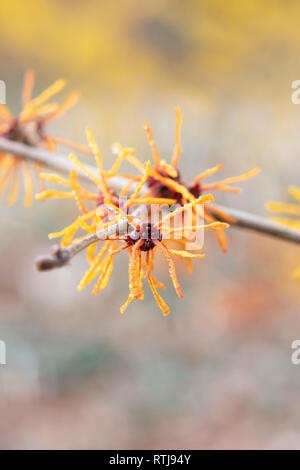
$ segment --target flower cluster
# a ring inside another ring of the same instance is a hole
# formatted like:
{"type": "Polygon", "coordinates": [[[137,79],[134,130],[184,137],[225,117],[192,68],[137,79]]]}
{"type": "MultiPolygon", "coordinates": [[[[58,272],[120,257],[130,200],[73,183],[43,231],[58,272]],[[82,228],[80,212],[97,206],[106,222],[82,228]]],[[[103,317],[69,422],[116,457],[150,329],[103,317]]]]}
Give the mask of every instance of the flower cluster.
{"type": "MultiPolygon", "coordinates": [[[[166,288],[154,275],[154,266],[159,252],[167,261],[172,282],[178,297],[182,297],[182,291],[178,280],[174,261],[175,257],[185,258],[190,272],[192,258],[203,258],[202,244],[188,245],[205,229],[212,229],[223,251],[227,251],[227,239],[224,231],[234,220],[212,204],[214,200],[213,191],[220,191],[237,193],[242,190],[231,185],[254,176],[260,171],[257,167],[241,175],[206,184],[205,179],[222,169],[221,164],[203,171],[189,184],[185,183],[178,167],[181,151],[181,115],[179,107],[175,107],[175,144],[170,163],[161,159],[148,122],[144,125],[152,151],[153,162],[142,163],[135,155],[135,149],[124,147],[120,144],[113,144],[113,151],[117,156],[110,170],[104,170],[101,153],[90,129],[87,129],[88,146],[81,145],[64,138],[50,136],[45,129],[47,124],[63,115],[78,100],[78,92],[73,92],[59,105],[50,100],[65,87],[65,81],[60,79],[33,99],[34,75],[30,69],[25,75],[22,99],[22,111],[16,119],[5,105],[0,105],[0,136],[5,139],[36,147],[43,147],[55,153],[58,144],[63,144],[73,149],[93,156],[96,162],[96,168],[86,165],[72,152],[68,158],[74,166],[67,178],[54,173],[41,172],[39,164],[32,164],[41,187],[36,199],[41,200],[53,198],[75,200],[80,214],[75,220],[58,232],[49,234],[49,238],[61,237],[61,249],[73,253],[85,248],[89,266],[78,286],[79,291],[94,281],[93,294],[97,294],[107,286],[113,270],[116,255],[126,250],[129,257],[129,296],[121,308],[122,314],[133,300],[144,299],[143,280],[147,280],[156,301],[163,314],[168,316],[169,308],[157,291],[166,288]],[[138,169],[138,174],[120,173],[120,167],[125,160],[138,169]],[[113,190],[112,178],[121,178],[124,183],[120,191],[113,190]],[[83,173],[91,184],[86,188],[79,179],[83,173]],[[59,184],[62,188],[45,187],[45,182],[51,185],[59,184]]],[[[12,205],[17,199],[19,191],[19,168],[23,171],[25,186],[25,206],[31,206],[33,186],[30,164],[18,156],[0,153],[0,197],[11,184],[7,202],[12,205]]]]}
{"type": "MultiPolygon", "coordinates": [[[[109,227],[113,227],[120,222],[125,222],[124,233],[119,233],[119,229],[105,240],[101,239],[103,243],[97,254],[97,248],[98,242],[91,243],[87,249],[87,258],[90,266],[78,285],[80,291],[97,277],[93,290],[95,295],[106,287],[110,278],[113,268],[115,255],[127,249],[129,256],[129,295],[127,300],[121,308],[122,314],[133,299],[144,299],[142,280],[146,277],[157,303],[164,315],[169,314],[169,308],[158,293],[157,289],[165,289],[164,285],[153,276],[155,254],[158,249],[168,262],[171,278],[177,295],[182,298],[182,292],[177,277],[173,256],[177,256],[190,259],[205,257],[203,253],[192,253],[185,249],[177,250],[168,246],[170,242],[178,240],[177,232],[183,232],[181,240],[184,244],[188,241],[191,233],[201,229],[211,228],[215,230],[221,230],[228,227],[227,223],[215,221],[206,225],[194,223],[194,217],[190,225],[169,224],[181,215],[198,205],[212,202],[214,197],[210,194],[202,195],[190,202],[180,206],[166,215],[161,215],[155,223],[146,219],[137,222],[135,217],[130,214],[130,209],[142,205],[160,207],[162,204],[172,206],[177,200],[169,198],[144,196],[140,194],[147,183],[152,171],[151,163],[147,162],[142,176],[128,198],[119,198],[109,187],[109,178],[118,174],[119,163],[128,155],[132,155],[132,149],[123,149],[119,159],[108,172],[104,172],[101,154],[91,131],[87,129],[87,136],[97,163],[98,175],[91,173],[73,153],[69,157],[78,169],[88,175],[96,188],[96,192],[90,192],[78,183],[78,174],[76,170],[72,170],[68,180],[55,174],[42,173],[40,178],[66,186],[69,191],[47,190],[37,195],[37,199],[60,198],[71,198],[76,200],[81,214],[73,223],[59,232],[50,234],[50,238],[62,237],[61,247],[71,246],[88,236],[109,227]],[[80,228],[86,234],[79,238],[73,239],[80,228]],[[95,202],[92,211],[86,206],[89,201],[95,202]]],[[[121,196],[125,196],[135,179],[125,186],[121,196]]]]}
{"type": "Polygon", "coordinates": [[[199,174],[191,185],[184,183],[178,169],[178,163],[181,151],[180,133],[181,129],[181,114],[178,106],[175,110],[176,118],[175,144],[171,164],[160,158],[149,123],[144,124],[152,151],[154,164],[141,162],[135,157],[135,148],[125,148],[118,144],[113,144],[113,151],[118,155],[110,170],[104,172],[101,154],[91,131],[87,128],[87,138],[96,160],[98,174],[93,174],[73,153],[68,157],[78,169],[87,175],[96,187],[96,192],[92,192],[81,185],[78,181],[78,172],[72,169],[68,180],[56,174],[44,173],[40,175],[42,179],[65,186],[67,191],[49,189],[37,195],[37,199],[60,198],[75,198],[80,211],[79,217],[71,224],[59,232],[49,234],[50,238],[61,237],[62,248],[73,246],[92,235],[119,224],[116,233],[92,242],[87,248],[87,258],[90,265],[79,284],[78,289],[82,290],[93,280],[97,279],[93,289],[95,295],[107,286],[113,269],[115,256],[126,249],[129,255],[129,297],[121,308],[122,314],[133,299],[143,299],[143,278],[147,279],[156,301],[165,316],[169,313],[169,308],[157,291],[166,287],[153,276],[155,254],[158,250],[167,260],[172,281],[177,295],[182,298],[182,292],[177,277],[173,256],[185,257],[190,271],[192,258],[202,258],[206,255],[200,249],[186,250],[186,244],[197,230],[212,229],[224,252],[227,248],[227,240],[224,230],[229,226],[228,222],[233,222],[231,218],[221,213],[224,222],[217,221],[215,215],[217,209],[211,210],[208,204],[214,201],[214,197],[209,191],[217,190],[236,193],[241,191],[230,184],[242,181],[256,175],[260,170],[256,168],[237,177],[228,178],[214,183],[203,184],[203,179],[222,169],[221,164],[199,174]],[[146,218],[141,220],[135,215],[130,215],[130,209],[134,206],[142,204],[158,208],[163,204],[170,208],[168,215],[159,215],[156,223],[146,218]],[[120,176],[129,180],[119,195],[110,189],[109,179],[114,176],[120,176]],[[139,170],[140,175],[134,176],[118,172],[124,160],[128,161],[139,170]],[[190,211],[189,223],[178,222],[178,215],[185,216],[190,211]],[[80,237],[75,238],[78,230],[84,231],[80,237]],[[120,231],[120,222],[125,227],[125,231],[120,231]],[[102,247],[97,250],[100,240],[102,247]],[[129,198],[121,199],[129,194],[129,198]],[[199,221],[199,206],[201,222],[199,221]],[[87,206],[92,203],[92,208],[87,206]]]}
{"type": "MultiPolygon", "coordinates": [[[[227,178],[211,183],[203,183],[203,180],[219,171],[224,167],[220,164],[205,170],[196,176],[193,182],[190,184],[185,183],[178,168],[178,165],[181,152],[181,129],[182,119],[179,107],[175,107],[175,144],[170,164],[160,157],[149,122],[145,122],[145,128],[150,146],[151,146],[154,165],[150,172],[147,182],[149,189],[149,194],[153,197],[165,197],[175,199],[178,204],[183,205],[187,202],[191,202],[202,194],[216,190],[233,193],[240,193],[242,189],[231,186],[232,184],[243,181],[255,176],[260,172],[260,168],[254,168],[248,172],[237,176],[227,178]]],[[[204,212],[204,217],[207,222],[214,222],[216,219],[214,214],[219,213],[222,217],[230,223],[234,223],[233,219],[229,217],[214,206],[206,206],[204,212]]],[[[219,244],[225,253],[227,250],[227,239],[223,230],[215,230],[214,233],[219,244]]],[[[144,165],[132,155],[127,155],[127,158],[139,171],[144,172],[144,165]]],[[[120,151],[122,147],[116,143],[115,148],[120,151]]]]}
{"type": "MultiPolygon", "coordinates": [[[[75,105],[79,97],[79,93],[76,91],[71,92],[65,100],[60,104],[48,102],[66,86],[65,80],[61,79],[56,81],[39,95],[33,99],[32,96],[35,80],[35,76],[33,70],[28,70],[25,75],[22,96],[22,109],[18,117],[15,118],[10,111],[4,104],[0,103],[0,136],[11,141],[18,142],[31,146],[38,147],[43,147],[52,152],[56,151],[57,143],[86,152],[86,147],[66,139],[47,134],[45,128],[47,124],[59,118],[75,105]]],[[[24,180],[25,192],[25,197],[24,204],[26,208],[32,205],[33,182],[29,164],[17,156],[5,154],[0,152],[0,196],[1,198],[10,183],[10,189],[7,201],[8,205],[13,205],[17,201],[19,190],[20,168],[22,171],[24,180]]],[[[41,169],[39,164],[33,163],[32,168],[37,176],[39,183],[39,173],[41,169]]]]}

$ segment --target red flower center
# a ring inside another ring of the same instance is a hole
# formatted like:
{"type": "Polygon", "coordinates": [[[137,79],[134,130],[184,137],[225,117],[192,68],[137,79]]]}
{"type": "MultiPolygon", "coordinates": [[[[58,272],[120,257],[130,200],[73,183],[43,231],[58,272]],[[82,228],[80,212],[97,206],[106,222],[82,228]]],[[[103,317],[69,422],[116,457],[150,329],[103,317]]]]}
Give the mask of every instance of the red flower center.
{"type": "Polygon", "coordinates": [[[127,236],[127,242],[132,245],[142,238],[143,242],[140,247],[140,251],[148,251],[154,248],[155,244],[153,240],[157,240],[162,241],[162,236],[160,230],[151,223],[143,222],[139,227],[139,229],[134,230],[131,234],[127,236]]]}

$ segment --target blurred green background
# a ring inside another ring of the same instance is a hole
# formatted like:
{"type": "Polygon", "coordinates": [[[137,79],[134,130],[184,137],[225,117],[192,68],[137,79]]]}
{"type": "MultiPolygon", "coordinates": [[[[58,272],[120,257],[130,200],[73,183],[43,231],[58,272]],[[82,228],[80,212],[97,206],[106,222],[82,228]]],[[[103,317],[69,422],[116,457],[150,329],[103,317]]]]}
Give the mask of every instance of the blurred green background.
{"type": "MultiPolygon", "coordinates": [[[[300,257],[296,247],[283,242],[233,229],[229,232],[229,253],[223,256],[213,238],[207,235],[205,246],[207,257],[196,264],[193,275],[186,275],[183,263],[177,270],[186,297],[177,300],[170,284],[167,266],[157,265],[158,277],[167,283],[168,289],[164,295],[172,310],[168,318],[162,317],[148,289],[145,301],[132,304],[124,317],[119,314],[119,307],[128,296],[127,257],[122,255],[107,289],[94,299],[89,288],[79,294],[75,288],[86,267],[85,255],[79,256],[65,269],[43,274],[34,271],[34,258],[49,249],[48,233],[59,229],[73,220],[77,210],[71,201],[60,203],[49,201],[24,211],[21,203],[10,210],[1,201],[0,262],[0,338],[7,343],[7,366],[0,366],[0,448],[97,448],[101,449],[180,448],[300,448],[300,413],[297,405],[300,389],[300,368],[291,364],[291,342],[300,337],[299,282],[289,278],[300,257]]],[[[19,110],[23,75],[26,68],[33,67],[37,75],[36,94],[61,75],[68,79],[69,89],[80,89],[81,102],[62,119],[51,126],[51,133],[84,142],[84,129],[87,124],[94,130],[108,169],[112,162],[110,144],[116,140],[125,145],[135,146],[141,159],[146,160],[151,156],[142,125],[145,120],[150,120],[162,157],[171,156],[174,134],[174,105],[180,105],[183,115],[183,153],[180,166],[186,180],[208,167],[222,162],[225,176],[239,174],[255,166],[262,167],[262,174],[243,184],[244,192],[240,195],[217,195],[218,202],[265,215],[264,201],[268,199],[287,200],[287,185],[299,183],[299,142],[300,107],[291,103],[291,82],[300,78],[300,3],[296,0],[250,0],[225,2],[221,0],[89,1],[12,0],[0,3],[0,79],[6,81],[8,105],[16,114],[19,110]]]]}

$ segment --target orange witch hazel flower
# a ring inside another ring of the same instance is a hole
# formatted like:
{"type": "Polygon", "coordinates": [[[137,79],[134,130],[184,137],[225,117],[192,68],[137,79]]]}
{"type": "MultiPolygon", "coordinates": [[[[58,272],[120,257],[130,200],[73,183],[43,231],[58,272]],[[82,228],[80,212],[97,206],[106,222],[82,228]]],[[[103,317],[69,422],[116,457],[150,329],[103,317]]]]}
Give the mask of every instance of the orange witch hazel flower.
{"type": "MultiPolygon", "coordinates": [[[[32,94],[35,80],[34,71],[28,70],[25,75],[22,97],[22,103],[23,109],[17,118],[14,118],[10,111],[4,104],[0,104],[0,136],[9,140],[22,143],[31,146],[40,146],[44,147],[50,151],[56,151],[56,145],[60,143],[71,147],[75,146],[79,150],[86,151],[86,148],[70,141],[66,139],[51,136],[45,133],[45,126],[60,117],[73,106],[75,105],[79,97],[79,93],[76,91],[71,92],[67,98],[60,104],[48,101],[64,88],[66,84],[65,80],[59,79],[35,98],[32,98],[32,94]]],[[[32,201],[33,183],[30,168],[34,170],[37,176],[41,168],[39,164],[33,162],[31,165],[15,155],[0,153],[0,198],[3,194],[11,181],[10,191],[7,200],[8,205],[12,205],[16,202],[19,192],[19,168],[23,172],[25,191],[25,198],[24,203],[25,207],[29,207],[32,201]]]]}
{"type": "MultiPolygon", "coordinates": [[[[192,253],[186,250],[177,250],[166,247],[165,240],[176,240],[175,232],[185,230],[194,230],[210,228],[217,229],[222,229],[228,227],[228,223],[216,222],[207,225],[187,226],[176,228],[170,228],[169,221],[185,211],[189,208],[193,208],[196,205],[214,201],[211,194],[201,196],[190,203],[188,203],[163,217],[159,222],[153,223],[147,221],[137,224],[132,219],[131,221],[125,213],[123,214],[134,229],[124,236],[120,235],[116,236],[115,240],[120,241],[124,243],[116,250],[111,246],[105,259],[103,259],[103,252],[105,249],[105,245],[79,284],[78,289],[81,290],[99,274],[98,280],[94,287],[93,294],[97,294],[101,290],[105,288],[111,274],[114,260],[114,256],[124,250],[128,250],[129,256],[129,295],[127,300],[121,307],[120,312],[124,313],[131,301],[144,298],[142,279],[147,278],[148,282],[156,301],[162,312],[166,317],[170,312],[169,308],[157,291],[157,289],[165,289],[165,286],[153,276],[152,272],[154,268],[154,259],[155,251],[159,250],[168,262],[170,275],[176,292],[179,298],[183,296],[176,272],[173,255],[185,258],[202,258],[206,255],[202,253],[192,253]]],[[[147,165],[145,176],[148,176],[150,165],[147,165]]],[[[111,243],[110,240],[105,243],[111,243]]]]}
{"type": "MultiPolygon", "coordinates": [[[[182,119],[179,107],[175,107],[175,114],[176,121],[175,126],[175,143],[171,162],[167,163],[164,159],[161,159],[155,142],[152,133],[149,123],[145,123],[145,128],[152,151],[154,166],[151,170],[147,183],[150,188],[149,195],[156,197],[165,197],[174,199],[181,205],[192,201],[208,191],[218,190],[225,192],[237,193],[241,192],[241,188],[231,187],[232,184],[251,178],[260,172],[260,168],[255,168],[248,172],[235,177],[231,177],[212,183],[203,183],[204,179],[214,174],[222,169],[222,165],[218,165],[204,171],[196,176],[191,185],[184,183],[178,168],[178,164],[181,152],[181,129],[182,119]]],[[[214,232],[218,242],[225,253],[227,250],[227,239],[225,233],[221,230],[215,230],[214,232]]],[[[132,155],[126,158],[140,170],[144,170],[144,165],[132,155]]],[[[213,222],[216,220],[208,207],[205,208],[204,217],[207,222],[213,222]]],[[[235,223],[232,219],[219,211],[220,215],[230,223],[235,223]]],[[[217,213],[217,208],[214,207],[214,212],[217,213]]]]}
{"type": "MultiPolygon", "coordinates": [[[[289,192],[294,198],[298,203],[286,203],[280,202],[270,201],[266,203],[266,208],[270,211],[279,214],[279,213],[284,214],[288,216],[300,216],[300,189],[294,186],[290,186],[288,189],[289,192]]],[[[296,230],[300,230],[300,218],[296,219],[287,217],[272,217],[272,220],[277,223],[281,224],[296,230]]],[[[300,267],[294,270],[292,274],[292,278],[300,278],[300,267]]]]}
{"type": "MultiPolygon", "coordinates": [[[[170,221],[197,205],[212,202],[214,197],[210,194],[203,195],[196,199],[159,218],[155,223],[147,220],[136,221],[129,210],[133,206],[139,207],[143,204],[173,204],[174,200],[166,198],[152,198],[139,196],[151,172],[151,163],[147,162],[143,175],[130,198],[118,199],[108,186],[107,179],[114,174],[118,165],[114,165],[108,173],[103,171],[101,154],[90,130],[86,131],[97,162],[98,177],[91,173],[74,155],[70,155],[70,159],[79,169],[87,174],[98,189],[96,194],[88,192],[78,183],[76,170],[72,170],[69,180],[60,177],[52,174],[42,174],[41,178],[67,186],[70,191],[65,192],[61,191],[49,190],[37,195],[37,199],[58,198],[75,198],[82,213],[73,223],[58,233],[49,234],[49,238],[62,237],[62,248],[71,245],[104,228],[114,228],[117,222],[125,222],[125,229],[123,234],[115,231],[108,237],[92,243],[87,249],[87,255],[90,265],[79,284],[78,289],[81,290],[98,277],[93,289],[94,296],[107,286],[113,269],[115,256],[121,252],[127,250],[129,254],[129,295],[127,300],[121,308],[121,314],[125,311],[132,300],[144,298],[142,280],[146,277],[159,307],[164,315],[169,315],[169,308],[158,293],[157,289],[165,289],[164,285],[153,276],[154,263],[154,255],[157,249],[168,261],[171,278],[177,295],[182,298],[182,292],[177,277],[173,255],[186,258],[204,258],[204,253],[191,253],[186,250],[177,250],[168,248],[165,244],[165,240],[175,239],[178,231],[187,230],[189,236],[191,230],[211,228],[216,229],[225,229],[229,224],[218,222],[200,226],[194,225],[181,227],[170,225],[170,221]],[[99,206],[89,211],[83,200],[93,200],[99,206]],[[78,229],[82,229],[86,234],[79,239],[73,240],[78,229]],[[96,253],[97,245],[103,241],[100,251],[96,253]],[[113,217],[108,217],[110,212],[113,217]]],[[[128,148],[123,152],[129,152],[128,148]]]]}

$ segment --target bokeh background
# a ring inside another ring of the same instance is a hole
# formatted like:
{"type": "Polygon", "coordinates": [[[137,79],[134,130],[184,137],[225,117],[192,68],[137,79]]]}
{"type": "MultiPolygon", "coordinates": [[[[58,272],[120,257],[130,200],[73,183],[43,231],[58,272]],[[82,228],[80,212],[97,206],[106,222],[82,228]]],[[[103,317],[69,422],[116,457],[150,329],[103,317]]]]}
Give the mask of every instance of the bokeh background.
{"type": "MultiPolygon", "coordinates": [[[[48,232],[57,230],[73,220],[76,211],[72,201],[35,203],[32,210],[25,211],[21,204],[9,210],[2,200],[0,214],[0,338],[7,343],[7,366],[0,366],[0,447],[16,449],[138,449],[142,448],[201,449],[300,448],[300,366],[291,365],[291,342],[300,337],[299,282],[290,280],[292,270],[300,261],[300,253],[296,246],[236,229],[229,231],[229,253],[223,256],[213,238],[206,237],[206,259],[197,263],[193,275],[187,275],[182,264],[178,271],[185,295],[184,299],[175,298],[165,265],[157,265],[158,276],[169,285],[164,295],[173,312],[167,319],[162,317],[148,289],[145,301],[133,303],[124,317],[119,314],[119,307],[128,296],[127,259],[123,254],[107,289],[94,299],[89,290],[78,293],[76,287],[86,266],[85,255],[78,256],[68,268],[42,274],[34,270],[34,258],[49,250],[48,232]]],[[[116,140],[136,148],[141,160],[149,159],[150,153],[143,128],[144,120],[150,120],[161,154],[166,158],[171,155],[174,135],[174,105],[180,105],[183,113],[183,151],[181,167],[186,180],[208,167],[222,162],[225,176],[239,174],[255,166],[263,168],[261,175],[243,184],[244,192],[240,195],[218,195],[218,202],[265,215],[264,200],[288,200],[288,184],[299,184],[300,107],[291,103],[291,82],[300,78],[300,3],[296,0],[245,0],[241,1],[205,0],[101,1],[11,0],[0,4],[0,78],[7,84],[7,104],[15,112],[19,111],[23,75],[26,68],[33,67],[37,74],[36,93],[61,76],[68,79],[69,89],[80,89],[81,102],[66,116],[51,126],[52,133],[84,142],[84,128],[87,124],[94,130],[108,168],[112,162],[110,144],[116,140]]]]}

